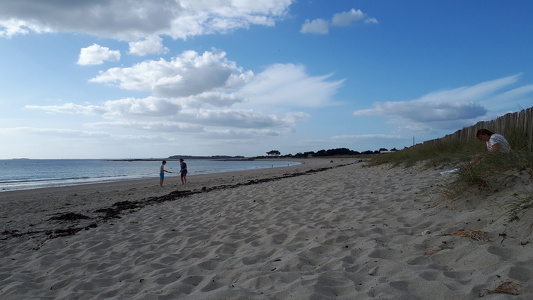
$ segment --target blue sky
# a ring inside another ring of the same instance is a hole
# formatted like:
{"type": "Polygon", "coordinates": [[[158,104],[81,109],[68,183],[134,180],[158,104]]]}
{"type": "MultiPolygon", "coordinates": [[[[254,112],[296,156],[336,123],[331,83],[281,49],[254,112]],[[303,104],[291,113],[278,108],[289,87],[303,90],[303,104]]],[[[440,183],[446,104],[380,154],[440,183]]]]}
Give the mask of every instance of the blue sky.
{"type": "Polygon", "coordinates": [[[145,158],[175,155],[265,155],[267,151],[278,150],[283,154],[324,150],[343,147],[358,151],[408,147],[412,144],[443,136],[482,120],[490,120],[504,114],[533,106],[533,1],[455,0],[440,1],[356,0],[181,0],[138,0],[60,1],[18,0],[0,2],[0,158],[145,158]]]}

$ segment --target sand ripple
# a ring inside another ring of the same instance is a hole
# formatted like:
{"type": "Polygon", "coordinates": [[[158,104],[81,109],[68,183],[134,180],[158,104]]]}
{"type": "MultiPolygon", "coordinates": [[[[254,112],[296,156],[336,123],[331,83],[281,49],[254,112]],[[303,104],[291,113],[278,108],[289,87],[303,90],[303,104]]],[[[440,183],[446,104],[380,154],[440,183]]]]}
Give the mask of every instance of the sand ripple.
{"type": "Polygon", "coordinates": [[[533,261],[532,244],[523,244],[530,236],[513,235],[509,228],[507,238],[502,241],[499,235],[507,227],[488,209],[449,210],[442,205],[435,205],[440,196],[438,190],[443,183],[438,170],[367,168],[355,162],[319,172],[191,195],[180,199],[149,206],[71,236],[60,237],[45,241],[39,249],[24,251],[12,246],[5,248],[20,250],[5,253],[0,271],[0,299],[349,299],[479,299],[532,299],[533,261]],[[490,240],[480,240],[442,234],[473,229],[489,232],[490,240]],[[509,279],[519,294],[515,296],[490,292],[509,279]]]}

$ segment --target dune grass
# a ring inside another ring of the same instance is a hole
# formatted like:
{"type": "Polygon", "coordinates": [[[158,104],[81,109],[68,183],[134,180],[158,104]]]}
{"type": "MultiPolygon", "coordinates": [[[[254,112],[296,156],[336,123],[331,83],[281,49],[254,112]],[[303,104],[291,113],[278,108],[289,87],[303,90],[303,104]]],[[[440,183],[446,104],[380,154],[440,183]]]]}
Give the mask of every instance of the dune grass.
{"type": "MultiPolygon", "coordinates": [[[[460,168],[453,181],[445,188],[443,193],[450,199],[458,199],[468,191],[496,191],[502,189],[514,180],[524,174],[529,176],[529,180],[533,180],[533,153],[528,145],[517,143],[518,139],[512,139],[512,152],[508,154],[487,152],[484,143],[474,142],[445,141],[432,145],[418,145],[396,152],[381,154],[373,158],[368,162],[369,166],[385,164],[407,167],[422,163],[427,167],[433,167],[447,169],[460,168]],[[482,155],[482,162],[474,165],[470,164],[475,155],[482,155]]],[[[533,191],[527,191],[506,202],[506,210],[510,220],[517,220],[519,215],[525,210],[533,208],[533,191]]]]}
{"type": "Polygon", "coordinates": [[[476,143],[467,143],[456,141],[446,141],[437,144],[429,145],[418,145],[399,151],[381,154],[372,158],[367,164],[370,165],[391,164],[395,166],[402,165],[408,167],[418,163],[423,162],[428,166],[445,166],[457,164],[461,164],[469,162],[475,154],[484,150],[483,145],[476,143]]]}

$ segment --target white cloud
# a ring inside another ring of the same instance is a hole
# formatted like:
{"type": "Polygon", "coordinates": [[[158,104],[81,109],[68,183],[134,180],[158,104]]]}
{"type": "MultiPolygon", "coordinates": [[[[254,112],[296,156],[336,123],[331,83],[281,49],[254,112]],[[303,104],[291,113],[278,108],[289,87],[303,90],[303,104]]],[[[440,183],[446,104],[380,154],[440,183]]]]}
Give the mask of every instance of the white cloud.
{"type": "Polygon", "coordinates": [[[43,128],[23,127],[15,127],[13,128],[1,128],[0,133],[17,135],[26,134],[40,136],[40,137],[45,136],[53,137],[68,138],[98,139],[110,137],[109,133],[105,132],[97,131],[86,131],[70,129],[43,128]]]}
{"type": "Polygon", "coordinates": [[[346,135],[332,136],[331,138],[334,140],[360,140],[364,139],[368,140],[381,139],[385,140],[386,139],[392,139],[397,140],[395,139],[400,139],[401,137],[397,135],[374,134],[373,134],[363,134],[359,135],[346,135]]]}
{"type": "Polygon", "coordinates": [[[110,50],[109,48],[100,46],[101,45],[94,44],[86,48],[82,48],[80,52],[79,58],[77,64],[82,65],[98,65],[102,64],[107,61],[116,61],[120,60],[120,51],[116,50],[110,50]]]}
{"type": "Polygon", "coordinates": [[[369,17],[360,10],[356,10],[352,8],[350,11],[338,13],[333,15],[331,22],[320,18],[315,19],[311,21],[307,19],[301,28],[300,33],[329,34],[330,28],[334,26],[343,27],[351,26],[353,23],[361,21],[367,24],[377,24],[378,22],[376,18],[369,17]]]}
{"type": "Polygon", "coordinates": [[[112,101],[106,101],[102,108],[105,111],[104,116],[107,118],[127,118],[125,119],[140,117],[155,117],[159,118],[162,117],[173,116],[181,110],[181,106],[167,99],[152,97],[142,99],[128,98],[112,101]]]}
{"type": "Polygon", "coordinates": [[[359,116],[370,115],[377,115],[394,116],[399,117],[413,121],[426,123],[427,122],[452,121],[466,119],[471,119],[485,115],[487,111],[483,106],[473,103],[464,103],[451,100],[448,102],[433,102],[416,100],[414,101],[387,102],[375,103],[373,109],[363,110],[356,111],[354,114],[359,116]]]}
{"type": "Polygon", "coordinates": [[[316,107],[332,104],[332,97],[343,84],[343,80],[329,81],[330,75],[313,77],[306,74],[304,67],[291,64],[278,64],[270,66],[264,71],[256,75],[251,71],[245,71],[234,62],[226,59],[226,52],[205,52],[201,55],[193,51],[186,51],[169,61],[162,59],[155,61],[151,60],[143,62],[128,68],[113,68],[102,72],[90,81],[94,82],[114,84],[123,89],[135,91],[151,91],[155,97],[171,98],[176,99],[185,107],[201,107],[205,105],[216,107],[229,107],[237,103],[249,103],[255,105],[279,105],[287,107],[316,107]]]}
{"type": "MultiPolygon", "coordinates": [[[[7,17],[1,17],[2,12],[0,10],[0,37],[10,38],[16,35],[24,35],[33,32],[39,33],[52,32],[50,28],[46,26],[42,26],[34,25],[21,19],[7,17]]],[[[0,6],[8,3],[0,2],[0,6]]]]}
{"type": "Polygon", "coordinates": [[[193,124],[189,124],[181,122],[165,121],[147,121],[125,120],[120,120],[122,121],[97,122],[86,124],[87,127],[92,128],[103,128],[108,129],[112,127],[118,127],[122,128],[148,131],[162,133],[172,133],[170,134],[179,133],[200,133],[204,131],[204,126],[193,124]]]}
{"type": "Polygon", "coordinates": [[[98,114],[102,115],[105,114],[105,110],[103,107],[92,105],[83,105],[72,103],[68,103],[61,105],[51,105],[47,106],[33,105],[26,105],[25,107],[26,109],[39,110],[45,111],[49,113],[56,114],[82,114],[87,115],[94,114],[98,114]]]}
{"type": "Polygon", "coordinates": [[[330,23],[334,26],[349,26],[354,22],[361,20],[365,18],[365,14],[360,10],[356,10],[352,8],[350,11],[336,14],[332,17],[332,22],[330,23]]]}
{"type": "Polygon", "coordinates": [[[0,20],[0,29],[3,28],[5,29],[1,30],[0,31],[0,37],[4,37],[9,38],[16,35],[23,35],[28,34],[30,30],[29,29],[25,27],[25,22],[20,20],[6,19],[2,19],[4,20],[0,20]]]}
{"type": "Polygon", "coordinates": [[[19,0],[15,1],[0,1],[0,36],[9,37],[18,34],[25,34],[29,32],[79,32],[101,37],[114,38],[127,41],[135,41],[152,35],[166,35],[178,40],[199,35],[228,32],[240,28],[247,28],[252,25],[273,26],[275,21],[285,16],[293,0],[183,0],[179,1],[171,0],[119,0],[97,1],[40,1],[37,5],[35,0],[19,0]]]}
{"type": "Polygon", "coordinates": [[[179,99],[179,101],[184,107],[191,108],[200,108],[206,106],[218,107],[219,108],[230,107],[237,103],[241,103],[245,101],[242,97],[238,95],[233,93],[215,92],[205,92],[200,94],[187,97],[179,99]]]}
{"type": "Polygon", "coordinates": [[[331,75],[313,77],[306,74],[304,67],[300,65],[288,64],[276,64],[269,67],[264,71],[257,75],[238,92],[249,99],[250,103],[272,106],[293,107],[318,107],[333,104],[333,96],[342,85],[344,80],[332,81],[328,81],[331,75]]]}
{"type": "Polygon", "coordinates": [[[321,19],[316,19],[311,21],[307,20],[305,22],[302,26],[301,30],[299,31],[302,33],[309,33],[324,34],[328,34],[330,25],[328,21],[321,19]]]}
{"type": "Polygon", "coordinates": [[[364,23],[369,24],[377,24],[379,23],[377,19],[375,18],[368,18],[364,20],[364,23]]]}
{"type": "Polygon", "coordinates": [[[206,130],[202,135],[203,138],[208,139],[231,140],[235,143],[242,143],[242,147],[248,146],[245,141],[254,140],[262,140],[266,137],[273,137],[282,135],[287,132],[284,130],[262,129],[222,129],[224,130],[216,129],[212,130],[206,130]]]}
{"type": "Polygon", "coordinates": [[[391,117],[393,122],[399,124],[404,128],[419,131],[429,131],[433,129],[443,129],[456,128],[460,125],[465,126],[481,119],[489,113],[494,113],[495,102],[501,103],[501,99],[505,98],[508,102],[510,97],[531,93],[532,89],[528,86],[512,89],[508,91],[504,90],[518,81],[519,74],[498,79],[484,82],[472,86],[468,86],[434,92],[424,95],[420,98],[406,101],[391,101],[374,103],[374,108],[355,111],[354,116],[370,116],[375,115],[391,117]]]}
{"type": "Polygon", "coordinates": [[[207,126],[227,127],[238,128],[245,128],[249,129],[253,128],[258,129],[270,128],[291,127],[297,123],[306,119],[310,116],[304,113],[289,113],[283,116],[279,116],[272,114],[266,114],[250,109],[239,109],[227,110],[199,110],[184,112],[179,115],[179,119],[186,122],[201,124],[207,126]]]}
{"type": "Polygon", "coordinates": [[[151,96],[140,98],[133,97],[106,101],[99,104],[82,104],[70,103],[49,106],[27,105],[26,109],[39,110],[55,114],[75,114],[84,115],[88,118],[96,116],[110,121],[94,122],[94,118],[84,126],[123,128],[156,132],[163,134],[180,133],[200,133],[202,137],[212,137],[219,133],[221,138],[250,136],[255,138],[259,135],[273,136],[292,131],[297,124],[308,119],[310,115],[297,109],[304,107],[320,107],[334,104],[333,96],[343,84],[343,80],[331,81],[331,75],[319,76],[309,76],[302,65],[284,64],[272,65],[256,75],[252,71],[239,68],[236,62],[228,60],[224,52],[215,50],[200,54],[194,51],[186,51],[168,61],[164,59],[148,60],[127,68],[113,68],[100,72],[91,82],[115,85],[123,89],[133,91],[150,92],[151,96]]]}
{"type": "Polygon", "coordinates": [[[234,78],[245,75],[245,73],[242,69],[237,67],[235,62],[230,61],[225,58],[226,53],[222,52],[205,52],[201,55],[194,51],[185,51],[179,56],[174,58],[170,61],[163,59],[156,61],[152,60],[143,62],[128,68],[113,68],[103,72],[90,81],[93,82],[115,84],[123,89],[137,91],[150,91],[156,96],[177,98],[195,95],[218,88],[221,89],[227,88],[234,78]]]}
{"type": "MultiPolygon", "coordinates": [[[[108,126],[129,128],[139,130],[166,132],[201,133],[211,137],[218,133],[224,137],[255,136],[262,133],[268,136],[277,135],[292,130],[297,124],[311,117],[307,113],[289,110],[294,107],[315,107],[332,104],[332,96],[341,85],[342,81],[328,81],[329,76],[312,77],[306,74],[303,66],[290,65],[274,65],[255,76],[250,72],[241,71],[233,62],[227,62],[221,52],[218,56],[210,53],[201,56],[193,52],[185,52],[181,57],[170,62],[163,61],[149,62],[142,67],[136,66],[125,72],[116,72],[114,79],[120,79],[120,85],[133,89],[148,89],[162,81],[167,82],[166,77],[179,71],[182,77],[196,77],[199,69],[203,71],[197,76],[207,81],[202,88],[195,88],[193,92],[176,93],[177,97],[164,97],[152,96],[145,98],[128,98],[106,101],[99,105],[84,105],[69,103],[57,106],[47,106],[27,105],[27,109],[40,110],[52,113],[65,113],[89,115],[96,115],[112,121],[90,123],[85,125],[95,127],[108,126]],[[217,77],[208,77],[201,75],[225,68],[230,71],[218,72],[224,74],[222,81],[217,77]],[[224,89],[224,80],[228,80],[230,72],[235,72],[233,79],[240,84],[231,84],[232,89],[224,89]],[[272,106],[277,113],[266,113],[272,106]],[[232,107],[238,104],[243,107],[239,108],[232,107]],[[141,76],[148,74],[147,78],[141,76]],[[235,79],[242,76],[241,80],[235,79]]],[[[106,76],[110,76],[111,72],[104,72],[106,76]]],[[[152,90],[157,93],[157,89],[152,90]]]]}
{"type": "Polygon", "coordinates": [[[153,35],[145,38],[145,39],[133,42],[129,42],[129,53],[134,55],[143,56],[151,54],[163,54],[168,53],[169,49],[163,46],[163,39],[158,36],[153,35]]]}
{"type": "MultiPolygon", "coordinates": [[[[102,106],[90,105],[79,105],[70,103],[59,106],[41,106],[27,105],[27,109],[41,110],[53,113],[62,113],[94,115],[117,121],[101,123],[146,130],[154,130],[158,128],[169,128],[180,129],[193,127],[197,129],[202,126],[241,128],[281,128],[292,127],[297,123],[307,119],[309,115],[305,113],[287,113],[281,116],[263,113],[249,109],[224,109],[220,110],[198,109],[181,110],[179,105],[171,101],[151,97],[144,99],[129,98],[105,102],[102,106]]],[[[96,126],[102,122],[98,122],[88,125],[96,126]]]]}
{"type": "Polygon", "coordinates": [[[177,104],[167,99],[152,97],[142,99],[128,98],[106,101],[102,106],[94,105],[82,105],[71,103],[58,106],[46,106],[28,105],[24,107],[28,109],[41,110],[53,113],[84,114],[87,115],[100,115],[103,117],[113,119],[159,117],[171,116],[180,111],[181,107],[177,104]]]}
{"type": "Polygon", "coordinates": [[[502,98],[502,101],[507,100],[524,97],[529,95],[533,93],[533,85],[529,84],[531,85],[527,85],[516,88],[501,94],[502,98]]]}

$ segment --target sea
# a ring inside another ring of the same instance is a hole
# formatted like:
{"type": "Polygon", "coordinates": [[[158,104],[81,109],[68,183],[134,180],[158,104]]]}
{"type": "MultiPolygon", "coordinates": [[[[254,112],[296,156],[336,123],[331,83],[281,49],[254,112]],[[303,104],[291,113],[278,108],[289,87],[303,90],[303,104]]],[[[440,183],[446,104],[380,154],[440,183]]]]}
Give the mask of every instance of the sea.
{"type": "MultiPolygon", "coordinates": [[[[158,178],[162,160],[115,160],[93,159],[12,159],[8,160],[0,160],[0,193],[8,191],[67,186],[149,178],[158,178]]],[[[222,160],[200,159],[189,159],[185,161],[188,166],[188,175],[207,174],[288,166],[300,164],[298,162],[253,160],[222,160]]],[[[168,160],[165,169],[172,172],[180,171],[179,161],[168,160]]]]}

